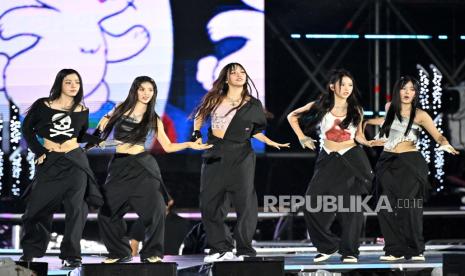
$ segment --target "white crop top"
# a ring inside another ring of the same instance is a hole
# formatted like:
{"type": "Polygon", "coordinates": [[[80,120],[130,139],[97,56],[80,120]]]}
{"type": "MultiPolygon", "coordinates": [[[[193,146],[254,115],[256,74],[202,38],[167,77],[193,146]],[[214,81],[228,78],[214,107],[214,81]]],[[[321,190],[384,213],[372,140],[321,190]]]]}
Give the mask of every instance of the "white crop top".
{"type": "Polygon", "coordinates": [[[345,116],[343,117],[336,116],[329,112],[322,118],[320,125],[320,139],[332,141],[337,142],[342,142],[354,139],[357,129],[357,127],[351,124],[345,129],[343,129],[339,126],[345,118],[345,116]]]}
{"type": "Polygon", "coordinates": [[[233,118],[237,111],[237,109],[230,111],[234,107],[229,104],[228,104],[223,101],[212,113],[211,118],[211,128],[214,130],[226,131],[233,118]]]}
{"type": "Polygon", "coordinates": [[[396,115],[390,129],[389,137],[383,136],[382,139],[386,141],[384,145],[384,149],[393,150],[400,142],[410,141],[416,144],[419,138],[422,127],[417,124],[413,122],[411,129],[405,137],[405,132],[407,128],[409,119],[404,117],[401,123],[396,115]]]}

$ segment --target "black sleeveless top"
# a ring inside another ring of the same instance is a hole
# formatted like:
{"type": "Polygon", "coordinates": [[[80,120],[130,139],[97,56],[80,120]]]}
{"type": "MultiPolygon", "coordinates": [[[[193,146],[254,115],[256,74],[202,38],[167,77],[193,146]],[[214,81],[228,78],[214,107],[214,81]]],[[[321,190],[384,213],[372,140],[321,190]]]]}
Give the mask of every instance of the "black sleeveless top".
{"type": "MultiPolygon", "coordinates": [[[[123,116],[115,123],[114,128],[113,138],[124,143],[130,143],[129,138],[133,133],[135,129],[139,126],[139,122],[136,122],[134,118],[127,116],[123,116]]],[[[139,141],[136,142],[135,145],[139,145],[144,146],[144,145],[146,141],[146,137],[145,137],[139,141]]]]}

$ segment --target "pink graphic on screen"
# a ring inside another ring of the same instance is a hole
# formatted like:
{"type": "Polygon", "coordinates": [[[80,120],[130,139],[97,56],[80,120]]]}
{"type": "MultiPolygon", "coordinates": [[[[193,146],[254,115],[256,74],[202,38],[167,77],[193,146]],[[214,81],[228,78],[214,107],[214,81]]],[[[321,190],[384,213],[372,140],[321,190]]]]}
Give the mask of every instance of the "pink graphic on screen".
{"type": "Polygon", "coordinates": [[[24,112],[31,102],[40,97],[48,96],[50,87],[57,72],[62,68],[73,68],[79,71],[83,78],[86,103],[92,112],[97,111],[106,101],[119,102],[125,98],[131,81],[138,75],[149,75],[155,78],[159,86],[157,111],[162,115],[166,102],[171,76],[173,53],[172,21],[169,0],[145,1],[112,0],[48,1],[20,1],[2,0],[0,7],[0,69],[4,69],[0,87],[13,102],[24,112]]]}

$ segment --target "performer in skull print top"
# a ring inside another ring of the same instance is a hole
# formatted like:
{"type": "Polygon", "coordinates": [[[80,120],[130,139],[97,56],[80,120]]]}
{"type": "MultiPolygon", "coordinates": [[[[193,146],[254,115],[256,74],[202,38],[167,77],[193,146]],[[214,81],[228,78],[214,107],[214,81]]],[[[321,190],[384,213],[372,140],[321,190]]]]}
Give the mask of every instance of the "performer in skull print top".
{"type": "Polygon", "coordinates": [[[103,204],[103,199],[97,188],[95,179],[89,166],[87,158],[79,143],[84,142],[99,143],[99,139],[86,133],[88,126],[88,109],[81,103],[83,96],[82,80],[78,72],[72,69],[62,69],[57,75],[48,98],[38,99],[29,109],[22,125],[22,130],[29,147],[36,156],[37,171],[33,181],[27,190],[27,204],[25,212],[22,218],[24,228],[21,243],[23,251],[22,261],[31,261],[35,257],[43,257],[48,245],[54,211],[63,203],[66,216],[64,237],[60,247],[61,252],[59,257],[63,260],[63,268],[73,268],[81,265],[80,240],[88,212],[87,203],[98,207],[103,204]],[[43,144],[39,142],[37,136],[43,137],[43,144]]]}

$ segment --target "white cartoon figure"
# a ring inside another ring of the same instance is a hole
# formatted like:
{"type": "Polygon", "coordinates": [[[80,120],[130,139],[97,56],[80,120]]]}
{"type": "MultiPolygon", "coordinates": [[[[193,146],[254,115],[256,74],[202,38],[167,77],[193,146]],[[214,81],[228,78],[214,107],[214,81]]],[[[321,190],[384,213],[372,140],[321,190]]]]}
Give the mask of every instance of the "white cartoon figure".
{"type": "Polygon", "coordinates": [[[71,125],[72,121],[70,116],[65,114],[66,113],[58,113],[52,116],[53,127],[50,130],[50,137],[54,137],[60,135],[64,135],[70,137],[72,137],[75,128],[71,128],[71,125]]]}
{"type": "MultiPolygon", "coordinates": [[[[95,112],[108,100],[119,102],[127,93],[127,83],[133,79],[134,75],[149,74],[155,76],[154,69],[148,71],[147,60],[169,65],[163,69],[171,73],[172,55],[172,27],[169,0],[146,1],[126,0],[39,0],[35,1],[15,0],[17,6],[6,8],[6,4],[0,5],[0,70],[3,69],[3,81],[0,85],[23,113],[35,98],[48,96],[51,83],[59,70],[63,68],[74,68],[82,75],[86,102],[91,112],[95,112]],[[129,66],[123,72],[121,65],[129,66]],[[163,47],[157,46],[163,41],[163,47]],[[156,39],[154,45],[152,38],[156,39]]],[[[169,85],[170,73],[165,74],[160,77],[169,85]]],[[[162,87],[161,92],[167,94],[169,90],[162,87]]],[[[9,3],[13,0],[1,0],[9,3]]],[[[158,111],[162,113],[164,105],[158,111]]]]}
{"type": "Polygon", "coordinates": [[[224,39],[232,37],[237,37],[244,38],[246,41],[243,47],[219,60],[215,56],[211,55],[203,58],[198,62],[197,69],[197,79],[203,86],[207,90],[211,88],[213,82],[218,75],[220,70],[229,63],[233,62],[237,62],[242,64],[253,79],[259,93],[259,96],[263,103],[265,94],[264,87],[264,77],[265,73],[264,62],[265,57],[264,54],[264,0],[243,0],[243,2],[255,10],[233,10],[220,13],[210,20],[207,27],[210,38],[215,44],[224,39]]]}

